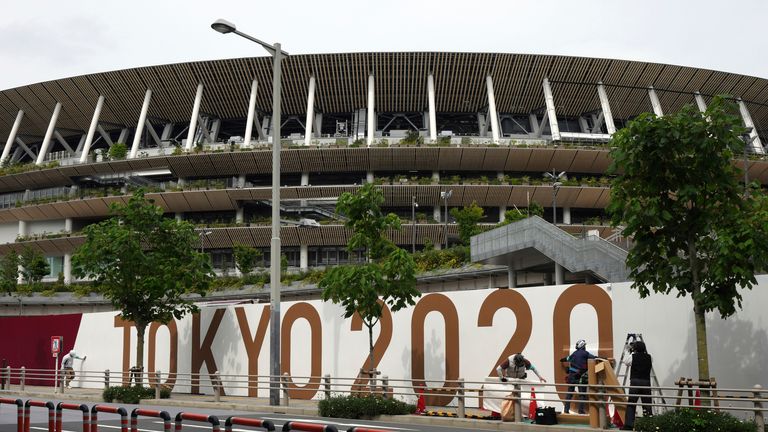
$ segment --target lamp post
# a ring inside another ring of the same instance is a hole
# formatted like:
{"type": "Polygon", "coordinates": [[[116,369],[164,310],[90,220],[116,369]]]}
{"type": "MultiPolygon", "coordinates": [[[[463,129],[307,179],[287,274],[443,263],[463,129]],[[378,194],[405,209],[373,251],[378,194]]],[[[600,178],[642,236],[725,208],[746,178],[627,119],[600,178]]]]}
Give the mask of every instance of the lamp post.
{"type": "Polygon", "coordinates": [[[565,171],[558,173],[553,169],[551,173],[545,171],[544,175],[552,180],[553,192],[552,200],[553,200],[552,210],[553,212],[553,225],[556,225],[556,197],[559,189],[562,185],[561,180],[565,178],[565,171]]]}
{"type": "Polygon", "coordinates": [[[449,248],[448,247],[448,230],[447,232],[448,226],[448,200],[452,195],[452,189],[447,191],[441,191],[441,197],[444,201],[445,210],[444,225],[444,235],[445,249],[449,248]]]}
{"type": "Polygon", "coordinates": [[[260,45],[273,57],[273,73],[272,146],[272,234],[270,252],[270,311],[270,405],[276,406],[280,405],[280,394],[279,379],[281,375],[280,358],[280,259],[281,255],[280,222],[280,147],[281,107],[281,60],[289,54],[282,51],[280,43],[269,44],[237,30],[234,24],[220,18],[211,25],[213,29],[224,34],[233,33],[260,45]]]}
{"type": "Polygon", "coordinates": [[[209,235],[212,234],[212,231],[200,231],[199,234],[201,249],[200,247],[201,253],[202,254],[204,254],[204,237],[209,235]]]}
{"type": "Polygon", "coordinates": [[[415,209],[419,206],[417,202],[416,201],[416,197],[412,195],[412,249],[412,253],[415,254],[416,242],[416,220],[415,209]]]}

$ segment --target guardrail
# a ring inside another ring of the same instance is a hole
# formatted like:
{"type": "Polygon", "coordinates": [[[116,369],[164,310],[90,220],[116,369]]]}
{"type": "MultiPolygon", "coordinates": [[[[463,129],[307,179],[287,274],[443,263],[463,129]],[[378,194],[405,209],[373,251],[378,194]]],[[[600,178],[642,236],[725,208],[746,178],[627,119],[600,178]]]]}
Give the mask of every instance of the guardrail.
{"type": "MultiPolygon", "coordinates": [[[[267,397],[273,385],[278,385],[282,396],[281,405],[290,405],[292,399],[325,399],[338,395],[364,395],[371,394],[415,402],[422,396],[426,405],[452,410],[451,415],[462,418],[466,416],[468,408],[486,408],[500,405],[504,401],[511,401],[517,414],[525,412],[523,407],[534,399],[539,406],[563,403],[568,395],[572,396],[572,406],[582,402],[594,412],[590,415],[600,422],[596,426],[607,426],[606,405],[611,403],[620,408],[642,405],[640,401],[631,404],[624,399],[631,387],[602,384],[587,384],[588,392],[566,391],[567,383],[511,383],[504,386],[495,378],[483,380],[446,379],[436,383],[423,379],[394,379],[386,376],[366,375],[347,377],[285,375],[280,376],[209,373],[163,373],[159,371],[145,372],[114,372],[108,371],[79,371],[74,383],[83,387],[94,388],[141,383],[155,388],[157,397],[162,388],[182,388],[191,393],[213,395],[217,401],[228,394],[249,397],[267,397]],[[531,387],[535,387],[535,399],[529,393],[531,387]]],[[[760,385],[750,388],[701,388],[701,395],[694,395],[695,388],[676,386],[651,387],[653,397],[652,408],[656,413],[686,407],[697,408],[701,405],[706,408],[731,412],[738,417],[754,420],[761,432],[765,430],[764,426],[768,397],[760,385]]],[[[10,378],[9,389],[0,392],[11,393],[26,379],[33,377],[44,377],[52,382],[55,371],[42,369],[7,368],[6,373],[10,378]]],[[[64,404],[65,408],[83,410],[79,405],[64,404]]],[[[161,415],[155,412],[138,411],[137,415],[161,415]]],[[[12,399],[0,399],[0,403],[17,403],[12,399]]],[[[519,422],[524,416],[516,416],[519,422]]]]}

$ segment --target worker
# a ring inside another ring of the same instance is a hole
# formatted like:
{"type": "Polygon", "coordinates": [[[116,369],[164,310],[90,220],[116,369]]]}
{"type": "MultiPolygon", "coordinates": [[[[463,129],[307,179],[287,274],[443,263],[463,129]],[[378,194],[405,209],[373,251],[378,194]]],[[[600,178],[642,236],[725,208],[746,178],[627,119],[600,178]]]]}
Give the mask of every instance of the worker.
{"type": "Polygon", "coordinates": [[[630,385],[628,403],[623,430],[633,430],[634,423],[638,399],[642,399],[643,416],[652,416],[652,403],[650,383],[650,376],[652,368],[652,357],[648,354],[644,342],[637,341],[629,345],[628,350],[630,351],[623,361],[626,366],[630,368],[630,385]]]}
{"type": "Polygon", "coordinates": [[[64,376],[66,388],[71,388],[71,381],[75,378],[75,374],[73,366],[74,364],[74,360],[77,359],[84,361],[87,356],[79,357],[75,351],[71,350],[69,353],[62,358],[62,369],[64,372],[64,376]]]}
{"type": "Polygon", "coordinates": [[[586,414],[583,400],[585,400],[584,394],[587,390],[586,386],[587,382],[587,364],[588,360],[598,358],[586,350],[586,341],[580,338],[575,345],[575,350],[567,357],[560,360],[569,362],[568,374],[565,381],[569,384],[564,405],[564,413],[569,413],[570,409],[570,402],[573,397],[577,387],[581,394],[577,399],[581,400],[578,409],[578,414],[586,414]]]}
{"type": "Polygon", "coordinates": [[[500,379],[503,382],[507,382],[507,378],[520,379],[526,379],[528,370],[532,371],[539,379],[543,383],[547,382],[539,373],[533,364],[529,360],[524,357],[522,353],[517,353],[503,361],[496,369],[500,379]]]}

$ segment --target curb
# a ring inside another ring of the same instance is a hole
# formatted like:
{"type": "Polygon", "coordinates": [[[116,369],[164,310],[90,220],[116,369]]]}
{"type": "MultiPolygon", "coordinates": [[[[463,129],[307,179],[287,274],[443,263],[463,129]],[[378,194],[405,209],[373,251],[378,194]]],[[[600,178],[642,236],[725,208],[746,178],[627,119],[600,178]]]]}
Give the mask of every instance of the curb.
{"type": "Polygon", "coordinates": [[[255,405],[233,402],[215,402],[174,399],[142,399],[139,405],[158,405],[180,407],[193,407],[209,409],[219,409],[236,410],[254,412],[265,412],[278,414],[318,416],[318,409],[315,407],[299,407],[283,406],[255,405]]]}

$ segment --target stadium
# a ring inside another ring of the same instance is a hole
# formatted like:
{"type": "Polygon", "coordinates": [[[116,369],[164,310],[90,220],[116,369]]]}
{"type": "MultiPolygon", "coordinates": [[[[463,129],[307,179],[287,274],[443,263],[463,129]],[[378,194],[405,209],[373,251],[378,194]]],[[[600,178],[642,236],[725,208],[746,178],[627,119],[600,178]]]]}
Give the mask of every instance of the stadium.
{"type": "MultiPolygon", "coordinates": [[[[745,124],[756,138],[746,152],[763,155],[761,139],[768,121],[768,81],[760,78],[687,67],[619,60],[539,55],[471,53],[350,53],[289,56],[283,62],[281,192],[282,245],[290,267],[303,269],[359,260],[345,250],[348,234],[334,208],[336,197],[367,181],[379,184],[386,196],[385,209],[403,217],[403,229],[391,235],[402,247],[421,249],[425,243],[440,246],[455,239],[455,225],[443,223],[450,209],[475,203],[484,208],[487,224],[502,220],[506,210],[536,202],[545,208],[544,217],[551,222],[554,205],[558,226],[576,235],[596,228],[604,238],[617,237],[607,226],[604,210],[609,200],[607,143],[612,133],[641,112],[670,113],[689,103],[704,108],[712,95],[725,94],[736,96],[745,124]],[[543,172],[567,173],[556,189],[543,172]]],[[[70,252],[82,241],[78,234],[84,226],[107,216],[110,202],[123,200],[134,189],[143,186],[167,213],[201,226],[202,245],[219,271],[234,270],[231,248],[236,242],[264,249],[264,264],[269,262],[272,78],[271,58],[262,57],[175,64],[114,71],[43,82],[0,92],[0,138],[4,138],[0,199],[0,254],[27,244],[42,249],[51,264],[51,280],[60,273],[71,282],[70,252]],[[109,153],[114,143],[125,143],[125,155],[109,153]]],[[[553,271],[540,266],[518,271],[519,285],[541,284],[553,271]]],[[[749,160],[749,177],[768,182],[765,161],[749,160]]],[[[590,279],[565,272],[564,281],[590,279]]]]}
{"type": "MultiPolygon", "coordinates": [[[[696,372],[695,341],[689,300],[656,295],[641,302],[630,288],[623,262],[628,244],[608,223],[605,210],[610,198],[609,141],[613,133],[642,112],[671,113],[690,103],[703,110],[715,95],[733,95],[751,137],[745,139],[744,162],[750,179],[768,183],[768,170],[762,142],[768,132],[768,79],[696,68],[625,60],[525,54],[396,52],[293,55],[282,60],[281,136],[272,136],[272,63],[269,57],[205,61],[126,69],[37,83],[0,91],[0,139],[4,139],[0,173],[0,255],[19,252],[28,245],[43,252],[51,266],[47,281],[73,282],[71,254],[83,241],[82,228],[108,217],[110,203],[123,202],[139,187],[169,216],[196,224],[202,248],[220,275],[234,273],[232,246],[242,244],[262,249],[264,267],[270,262],[272,142],[281,142],[280,209],[282,250],[292,271],[360,261],[362,256],[345,248],[350,235],[334,206],[339,195],[372,181],[385,193],[384,210],[400,215],[403,229],[389,234],[404,249],[442,248],[456,242],[458,231],[449,210],[475,204],[483,208],[488,226],[502,221],[507,210],[543,205],[545,217],[517,232],[507,225],[505,235],[520,242],[487,242],[495,247],[473,249],[473,260],[485,264],[453,273],[423,276],[417,281],[424,295],[416,306],[393,317],[391,353],[378,365],[392,376],[434,380],[484,379],[505,350],[510,328],[527,323],[528,334],[519,348],[540,361],[542,373],[563,383],[559,360],[581,337],[604,357],[619,357],[627,332],[645,333],[650,348],[666,354],[655,364],[662,384],[696,372]],[[588,244],[590,250],[559,247],[571,243],[588,244]],[[445,322],[435,323],[432,311],[440,312],[445,322]]],[[[157,368],[182,373],[212,373],[218,364],[224,374],[268,373],[250,335],[247,349],[239,344],[249,328],[241,313],[258,323],[265,304],[211,304],[195,316],[150,329],[150,372],[157,368]],[[202,332],[211,353],[203,359],[198,343],[202,332]],[[226,364],[218,350],[226,341],[226,364]]],[[[87,369],[125,371],[133,364],[130,330],[107,305],[91,303],[90,298],[41,300],[37,297],[23,300],[32,315],[67,313],[66,317],[6,317],[5,347],[65,332],[65,347],[89,353],[87,369]]],[[[295,374],[355,376],[367,352],[365,335],[340,333],[344,324],[339,307],[322,304],[315,291],[286,302],[284,323],[308,322],[285,341],[295,374]],[[337,358],[332,351],[361,353],[360,357],[337,358]]],[[[713,374],[732,387],[750,388],[764,377],[763,361],[749,356],[733,369],[731,355],[768,342],[761,318],[767,280],[760,275],[757,288],[745,295],[744,311],[728,322],[712,318],[711,337],[724,348],[712,354],[713,374]]],[[[39,349],[25,366],[44,368],[51,356],[39,349]]],[[[16,298],[3,297],[4,316],[22,312],[16,298]]],[[[177,390],[213,392],[207,377],[198,386],[177,385],[177,390]]],[[[24,352],[6,354],[17,368],[24,352]]],[[[235,394],[251,394],[242,388],[227,390],[235,394]]]]}

